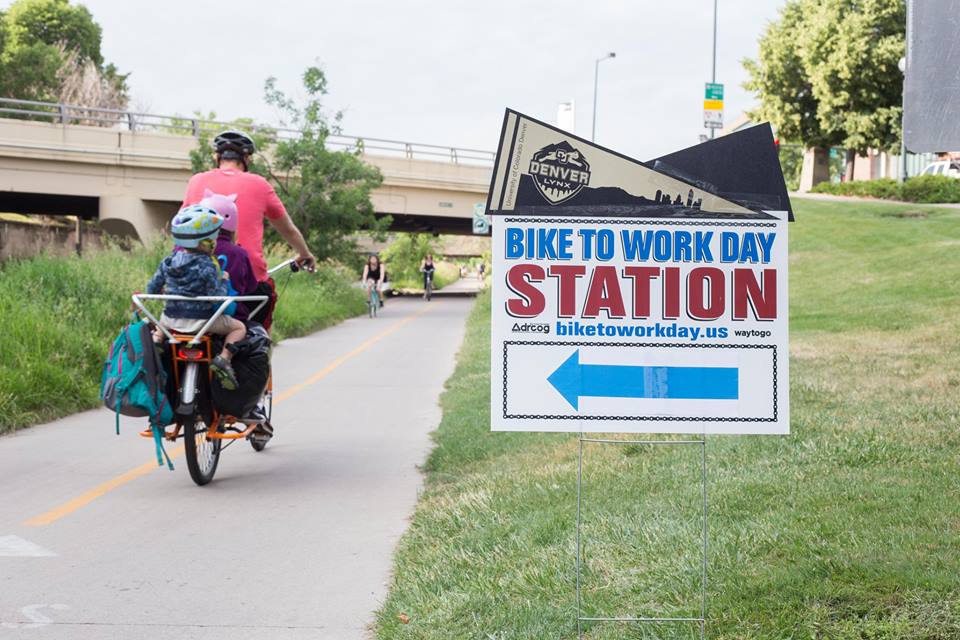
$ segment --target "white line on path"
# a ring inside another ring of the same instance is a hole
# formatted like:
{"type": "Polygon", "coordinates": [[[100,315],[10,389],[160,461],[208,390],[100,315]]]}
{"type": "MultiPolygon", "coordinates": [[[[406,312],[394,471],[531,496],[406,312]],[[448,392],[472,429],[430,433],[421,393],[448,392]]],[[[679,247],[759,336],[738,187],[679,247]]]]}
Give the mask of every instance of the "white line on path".
{"type": "Polygon", "coordinates": [[[15,535],[8,535],[4,536],[0,536],[0,557],[49,557],[56,556],[57,554],[36,544],[15,535]]]}

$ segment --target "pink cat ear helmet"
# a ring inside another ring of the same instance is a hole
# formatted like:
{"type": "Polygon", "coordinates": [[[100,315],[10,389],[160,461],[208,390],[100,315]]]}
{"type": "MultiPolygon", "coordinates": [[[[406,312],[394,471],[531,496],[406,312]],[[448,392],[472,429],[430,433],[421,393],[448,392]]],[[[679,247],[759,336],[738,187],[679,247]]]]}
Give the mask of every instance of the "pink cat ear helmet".
{"type": "Polygon", "coordinates": [[[209,189],[205,189],[204,193],[204,197],[199,204],[216,212],[223,220],[222,229],[233,232],[237,231],[239,216],[235,202],[238,194],[223,195],[215,193],[209,189]]]}

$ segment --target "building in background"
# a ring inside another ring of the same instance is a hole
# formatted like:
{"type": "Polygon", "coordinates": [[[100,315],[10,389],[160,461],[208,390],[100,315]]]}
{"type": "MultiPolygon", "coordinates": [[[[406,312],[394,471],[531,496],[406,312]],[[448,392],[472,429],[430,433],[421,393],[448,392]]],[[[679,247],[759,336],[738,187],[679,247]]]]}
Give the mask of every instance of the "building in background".
{"type": "MultiPolygon", "coordinates": [[[[808,191],[813,185],[826,180],[840,181],[844,173],[844,148],[826,149],[801,149],[799,145],[778,140],[781,148],[781,156],[788,151],[787,147],[796,147],[798,152],[803,154],[802,164],[798,184],[790,185],[789,167],[784,166],[784,173],[789,185],[801,192],[808,191]]],[[[884,178],[898,178],[902,170],[901,157],[897,154],[871,149],[864,155],[858,155],[854,162],[853,180],[868,180],[884,178]]],[[[908,153],[906,159],[906,177],[919,176],[930,163],[939,159],[953,159],[960,158],[960,152],[945,152],[940,154],[928,153],[915,154],[908,153]]],[[[759,124],[752,121],[746,113],[742,113],[720,131],[720,135],[725,135],[759,124]]],[[[787,164],[786,159],[782,157],[782,163],[787,164]]]]}

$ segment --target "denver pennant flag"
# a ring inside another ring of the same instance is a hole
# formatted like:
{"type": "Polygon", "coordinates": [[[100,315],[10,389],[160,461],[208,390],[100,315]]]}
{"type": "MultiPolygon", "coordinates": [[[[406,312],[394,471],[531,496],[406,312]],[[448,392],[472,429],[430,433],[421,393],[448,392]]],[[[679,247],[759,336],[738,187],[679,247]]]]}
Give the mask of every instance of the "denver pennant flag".
{"type": "MultiPolygon", "coordinates": [[[[658,217],[731,218],[759,219],[772,217],[766,210],[784,210],[783,206],[770,206],[765,202],[722,195],[716,184],[660,161],[644,163],[602,147],[530,117],[508,109],[505,116],[487,204],[487,213],[550,216],[658,217]]],[[[702,144],[685,151],[701,150],[697,155],[709,154],[711,148],[721,152],[732,143],[725,142],[719,145],[702,144]]],[[[780,205],[787,199],[781,176],[777,170],[780,185],[774,185],[780,205]]],[[[747,165],[755,147],[736,149],[747,165]]],[[[743,140],[733,133],[729,138],[734,144],[743,140]]]]}

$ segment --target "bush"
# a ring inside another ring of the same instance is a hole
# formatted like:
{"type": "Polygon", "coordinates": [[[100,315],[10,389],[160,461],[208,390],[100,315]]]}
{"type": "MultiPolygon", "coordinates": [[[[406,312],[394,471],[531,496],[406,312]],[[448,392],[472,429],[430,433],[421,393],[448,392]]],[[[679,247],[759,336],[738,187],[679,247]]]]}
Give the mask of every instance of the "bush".
{"type": "Polygon", "coordinates": [[[891,178],[887,178],[865,181],[858,181],[838,183],[826,182],[815,185],[811,191],[815,193],[907,201],[921,203],[960,203],[960,180],[944,176],[916,176],[908,179],[902,184],[891,178]]]}
{"type": "Polygon", "coordinates": [[[387,269],[391,285],[395,289],[423,289],[423,277],[420,271],[421,262],[427,254],[433,255],[436,268],[433,281],[435,290],[459,279],[459,269],[452,263],[440,261],[437,251],[440,243],[436,237],[423,233],[403,233],[382,252],[382,259],[387,269]]]}
{"type": "Polygon", "coordinates": [[[951,203],[960,202],[960,180],[944,176],[935,176],[929,175],[911,178],[906,181],[902,188],[902,198],[911,202],[926,203],[951,203]]]}
{"type": "MultiPolygon", "coordinates": [[[[111,342],[130,315],[130,293],[143,289],[161,259],[169,250],[169,242],[161,241],[130,252],[114,247],[79,258],[37,257],[0,264],[0,375],[0,433],[97,406],[102,363],[111,342]]],[[[365,311],[362,292],[350,285],[343,273],[331,265],[321,265],[316,278],[298,274],[288,280],[282,275],[276,278],[282,298],[275,315],[275,338],[303,334],[365,311]]]]}
{"type": "Polygon", "coordinates": [[[382,253],[382,260],[386,265],[391,283],[394,287],[405,286],[417,286],[422,280],[419,269],[422,259],[428,254],[436,255],[438,243],[432,235],[424,233],[408,233],[399,235],[382,253]]]}

